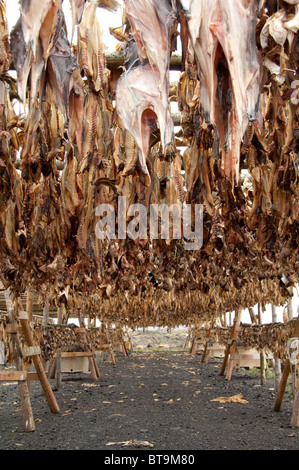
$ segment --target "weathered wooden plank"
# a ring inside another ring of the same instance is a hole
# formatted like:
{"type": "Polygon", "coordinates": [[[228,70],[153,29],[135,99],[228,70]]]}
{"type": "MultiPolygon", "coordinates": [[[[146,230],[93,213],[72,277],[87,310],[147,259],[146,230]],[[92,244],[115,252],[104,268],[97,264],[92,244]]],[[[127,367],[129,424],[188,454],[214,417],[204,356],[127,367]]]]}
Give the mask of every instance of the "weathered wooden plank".
{"type": "Polygon", "coordinates": [[[27,381],[39,381],[39,377],[37,373],[35,372],[27,372],[27,381]]]}
{"type": "MultiPolygon", "coordinates": [[[[109,70],[113,70],[115,71],[117,70],[124,65],[126,58],[124,54],[118,52],[114,52],[110,53],[110,52],[106,54],[106,65],[109,70]]],[[[170,63],[170,70],[175,71],[180,71],[182,66],[182,58],[180,54],[174,54],[174,52],[171,56],[170,63]]]]}
{"type": "Polygon", "coordinates": [[[28,315],[26,311],[20,311],[19,314],[19,319],[22,320],[28,320],[28,315]]]}
{"type": "Polygon", "coordinates": [[[16,382],[23,381],[27,380],[27,371],[0,371],[0,381],[11,381],[16,382]]]}
{"type": "Polygon", "coordinates": [[[63,352],[61,353],[61,357],[65,358],[70,357],[89,357],[93,356],[94,353],[90,351],[84,351],[80,352],[63,352]]]}
{"type": "Polygon", "coordinates": [[[75,333],[79,334],[83,334],[81,333],[85,334],[87,333],[86,328],[78,327],[76,328],[75,329],[75,333]]]}
{"type": "Polygon", "coordinates": [[[5,328],[5,332],[11,334],[15,334],[19,333],[19,327],[18,325],[14,323],[15,324],[7,324],[5,328]]]}
{"type": "Polygon", "coordinates": [[[22,353],[24,357],[36,356],[41,354],[41,351],[40,346],[32,346],[30,347],[25,347],[22,349],[22,353]]]}

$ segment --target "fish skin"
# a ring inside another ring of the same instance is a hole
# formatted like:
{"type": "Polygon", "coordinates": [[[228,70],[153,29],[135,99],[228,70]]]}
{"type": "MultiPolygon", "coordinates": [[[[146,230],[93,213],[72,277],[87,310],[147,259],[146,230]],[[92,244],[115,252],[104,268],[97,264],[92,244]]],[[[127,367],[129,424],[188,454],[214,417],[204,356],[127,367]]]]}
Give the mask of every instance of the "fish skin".
{"type": "Polygon", "coordinates": [[[54,0],[47,0],[43,3],[36,0],[22,0],[21,5],[21,14],[19,20],[13,29],[11,37],[19,40],[18,47],[12,50],[12,58],[15,63],[18,74],[18,92],[23,102],[25,102],[27,85],[30,72],[33,77],[34,83],[31,93],[31,102],[32,104],[35,100],[39,90],[39,85],[45,65],[54,44],[56,30],[60,20],[59,12],[63,0],[52,1],[54,0]]]}
{"type": "Polygon", "coordinates": [[[149,176],[149,172],[146,164],[149,147],[149,141],[150,135],[157,122],[160,128],[161,141],[164,152],[173,141],[174,130],[168,102],[167,86],[166,83],[161,95],[150,65],[145,65],[136,67],[124,73],[119,79],[116,90],[116,106],[117,112],[125,128],[131,133],[135,140],[139,150],[139,159],[141,167],[144,173],[149,176]]]}
{"type": "Polygon", "coordinates": [[[83,13],[81,21],[78,28],[78,59],[81,69],[83,69],[85,73],[91,80],[95,91],[98,92],[102,89],[104,89],[107,83],[106,62],[104,51],[104,47],[99,22],[96,17],[97,3],[86,3],[83,13]]]}
{"type": "Polygon", "coordinates": [[[138,151],[136,143],[134,138],[129,131],[125,130],[124,131],[125,135],[124,140],[124,149],[126,158],[125,162],[125,166],[122,173],[124,177],[125,176],[129,175],[133,172],[136,167],[136,166],[138,159],[138,151]]]}
{"type": "Polygon", "coordinates": [[[11,57],[10,52],[9,33],[6,15],[6,6],[4,1],[2,0],[0,2],[0,42],[1,46],[0,69],[0,74],[2,75],[9,70],[10,63],[11,57]]]}
{"type": "Polygon", "coordinates": [[[240,149],[242,138],[249,122],[256,119],[260,94],[261,76],[261,64],[258,57],[255,38],[257,15],[259,4],[257,0],[250,2],[235,2],[231,0],[212,0],[208,2],[201,0],[192,0],[187,16],[189,34],[197,60],[201,85],[201,103],[206,121],[216,125],[220,137],[225,171],[227,176],[234,177],[239,181],[239,171],[240,149]],[[223,82],[219,82],[217,74],[217,68],[222,61],[223,63],[221,75],[223,82]],[[219,105],[219,93],[223,93],[223,106],[219,105]],[[239,35],[240,27],[244,33],[239,35]]]}
{"type": "Polygon", "coordinates": [[[151,66],[158,85],[159,89],[163,88],[165,81],[168,81],[168,73],[170,58],[170,32],[175,19],[174,11],[171,5],[166,0],[125,0],[126,14],[130,22],[132,31],[137,47],[140,61],[148,60],[151,66]],[[156,31],[153,36],[152,31],[156,31]]]}

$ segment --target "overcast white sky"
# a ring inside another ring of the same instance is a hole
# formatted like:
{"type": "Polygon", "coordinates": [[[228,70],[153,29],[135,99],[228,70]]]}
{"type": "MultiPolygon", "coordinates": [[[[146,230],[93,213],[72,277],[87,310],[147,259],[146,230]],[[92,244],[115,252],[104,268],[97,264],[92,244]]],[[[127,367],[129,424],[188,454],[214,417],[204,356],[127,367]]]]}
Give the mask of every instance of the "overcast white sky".
{"type": "MultiPolygon", "coordinates": [[[[109,32],[109,27],[121,27],[121,20],[122,8],[120,7],[117,12],[114,13],[106,11],[103,9],[98,8],[97,13],[98,18],[103,35],[103,41],[107,48],[111,51],[115,50],[115,46],[117,42],[109,32]]],[[[11,29],[17,21],[20,15],[20,9],[19,0],[6,0],[7,20],[8,20],[9,28],[11,29]]],[[[69,37],[71,33],[72,29],[71,11],[70,6],[69,0],[63,0],[63,8],[67,24],[69,37]]]]}

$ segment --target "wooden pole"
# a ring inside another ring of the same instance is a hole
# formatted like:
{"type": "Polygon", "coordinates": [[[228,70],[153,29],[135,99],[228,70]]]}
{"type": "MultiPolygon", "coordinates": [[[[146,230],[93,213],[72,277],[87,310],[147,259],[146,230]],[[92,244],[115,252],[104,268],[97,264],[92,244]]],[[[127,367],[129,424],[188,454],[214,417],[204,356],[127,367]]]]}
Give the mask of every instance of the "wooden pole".
{"type": "MultiPolygon", "coordinates": [[[[57,388],[60,388],[61,386],[61,367],[62,363],[61,350],[58,350],[56,354],[56,384],[57,388]]],[[[61,325],[62,323],[62,310],[60,306],[58,309],[57,315],[57,319],[58,325],[61,325]]]]}
{"type": "Polygon", "coordinates": [[[108,328],[106,324],[105,329],[105,335],[108,346],[108,354],[109,354],[111,359],[114,366],[116,366],[116,362],[112,345],[110,339],[108,331],[108,328]]]}
{"type": "MultiPolygon", "coordinates": [[[[239,324],[237,327],[237,330],[235,334],[235,340],[231,345],[231,347],[229,353],[231,355],[235,354],[237,346],[237,341],[236,341],[238,334],[238,330],[239,324]]],[[[229,361],[227,368],[226,380],[231,380],[232,373],[233,369],[233,361],[229,361]]],[[[256,319],[254,315],[253,316],[253,317],[251,316],[253,323],[256,323],[256,319]]]]}
{"type": "MultiPolygon", "coordinates": [[[[85,352],[90,351],[91,351],[91,349],[88,344],[87,339],[87,333],[84,322],[84,317],[82,317],[82,313],[78,315],[79,320],[80,328],[77,328],[77,332],[81,334],[85,352]]],[[[100,378],[100,374],[96,361],[94,353],[92,356],[88,356],[89,365],[92,376],[95,381],[99,378],[100,378]]]]}
{"type": "Polygon", "coordinates": [[[28,318],[30,322],[32,320],[33,306],[33,293],[30,287],[27,291],[26,308],[27,314],[28,312],[28,318]]]}
{"type": "MultiPolygon", "coordinates": [[[[279,412],[281,408],[283,397],[288,379],[289,375],[291,371],[291,367],[290,360],[286,359],[283,369],[281,379],[277,393],[275,402],[274,406],[274,410],[275,412],[279,412]]],[[[298,315],[293,334],[294,338],[299,336],[299,315],[298,315]]]]}
{"type": "MultiPolygon", "coordinates": [[[[231,380],[232,373],[233,367],[233,360],[229,360],[228,363],[226,376],[226,380],[231,380]]],[[[235,339],[232,343],[229,351],[229,355],[231,355],[235,354],[237,346],[237,343],[235,339]]]]}
{"type": "Polygon", "coordinates": [[[290,425],[294,427],[299,427],[299,364],[295,364],[294,366],[293,364],[294,370],[294,401],[292,415],[290,425]]]}
{"type": "Polygon", "coordinates": [[[229,358],[231,347],[234,342],[236,342],[238,334],[242,311],[240,308],[236,313],[235,316],[233,326],[232,326],[230,338],[226,347],[226,348],[222,365],[219,374],[220,376],[224,375],[225,370],[227,362],[229,358]]]}
{"type": "MultiPolygon", "coordinates": [[[[49,405],[51,412],[57,414],[60,412],[59,408],[52,390],[48,381],[48,379],[42,364],[42,361],[40,355],[32,355],[33,361],[36,371],[49,405]]],[[[29,347],[35,346],[33,335],[28,320],[27,312],[19,312],[19,318],[26,341],[29,347]]]]}
{"type": "Polygon", "coordinates": [[[254,311],[252,307],[248,307],[250,308],[248,309],[251,320],[251,321],[253,324],[257,323],[256,318],[254,311]]]}
{"type": "MultiPolygon", "coordinates": [[[[281,378],[281,359],[280,359],[274,355],[274,364],[275,384],[275,392],[277,393],[279,386],[279,385],[281,378]]],[[[275,307],[272,303],[272,319],[273,323],[276,323],[277,321],[277,312],[276,305],[275,307]]]]}
{"type": "MultiPolygon", "coordinates": [[[[126,59],[126,55],[119,52],[108,52],[106,55],[106,65],[108,69],[112,71],[116,71],[121,67],[123,67],[126,59]]],[[[175,71],[181,71],[182,67],[182,55],[173,53],[171,56],[170,63],[170,70],[175,71]]],[[[15,65],[11,62],[9,71],[15,71],[15,65]]]]}
{"type": "Polygon", "coordinates": [[[282,402],[283,397],[288,379],[289,375],[291,371],[290,362],[291,361],[287,360],[286,361],[284,365],[280,382],[277,392],[276,398],[274,406],[274,410],[275,412],[279,412],[281,408],[282,402]]]}
{"type": "MultiPolygon", "coordinates": [[[[265,385],[266,383],[265,364],[266,358],[265,360],[265,355],[264,351],[261,351],[260,356],[260,373],[261,385],[265,385]]],[[[261,326],[262,322],[261,309],[261,305],[262,304],[258,303],[258,322],[261,326]]]]}
{"type": "MultiPolygon", "coordinates": [[[[46,303],[43,309],[43,318],[42,322],[43,326],[47,326],[48,325],[49,315],[49,307],[48,300],[46,300],[46,303]]],[[[45,369],[49,372],[49,362],[48,362],[45,360],[43,364],[45,369]]]]}
{"type": "MultiPolygon", "coordinates": [[[[213,324],[211,324],[210,327],[207,339],[205,343],[204,350],[202,355],[201,362],[203,363],[205,359],[206,358],[208,345],[210,341],[210,339],[212,332],[213,324]]],[[[207,361],[206,362],[207,364],[207,361]]]]}
{"type": "MultiPolygon", "coordinates": [[[[121,67],[123,67],[126,59],[125,55],[118,52],[114,52],[106,54],[106,65],[109,70],[113,71],[117,70],[121,67]]],[[[181,55],[172,53],[170,61],[170,70],[179,71],[181,71],[182,65],[182,59],[181,55]]]]}
{"type": "Polygon", "coordinates": [[[47,299],[46,302],[46,303],[43,309],[43,324],[44,326],[48,325],[49,313],[49,304],[47,299]]]}
{"type": "MultiPolygon", "coordinates": [[[[18,382],[20,397],[22,414],[23,418],[24,427],[26,432],[30,432],[35,431],[35,424],[31,404],[28,383],[26,380],[19,380],[18,382]]],[[[23,371],[24,369],[23,362],[21,358],[21,348],[19,340],[18,333],[11,333],[11,337],[13,346],[13,353],[15,364],[17,371],[23,371]]],[[[5,290],[4,292],[7,308],[9,323],[16,325],[12,309],[12,303],[10,297],[9,291],[5,290]]]]}
{"type": "MultiPolygon", "coordinates": [[[[292,415],[290,425],[295,427],[299,427],[299,363],[297,363],[298,357],[298,355],[296,355],[296,359],[292,365],[293,369],[294,392],[294,399],[292,415]]],[[[298,308],[298,315],[299,313],[299,306],[298,308]]],[[[299,319],[299,314],[298,317],[299,319]]]]}

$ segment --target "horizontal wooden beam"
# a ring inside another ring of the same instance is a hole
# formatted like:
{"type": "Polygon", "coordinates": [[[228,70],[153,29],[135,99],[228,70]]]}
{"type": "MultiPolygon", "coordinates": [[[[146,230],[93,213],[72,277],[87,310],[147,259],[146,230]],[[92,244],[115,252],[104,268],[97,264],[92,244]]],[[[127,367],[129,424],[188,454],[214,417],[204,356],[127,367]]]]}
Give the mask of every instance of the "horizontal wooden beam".
{"type": "Polygon", "coordinates": [[[5,326],[5,333],[14,334],[19,333],[20,331],[20,327],[16,324],[10,324],[10,323],[5,326]]]}
{"type": "Polygon", "coordinates": [[[25,347],[22,349],[22,353],[24,357],[29,357],[34,356],[41,355],[41,350],[39,346],[33,346],[29,347],[25,347]]]}
{"type": "Polygon", "coordinates": [[[38,373],[34,372],[21,371],[17,371],[13,370],[15,371],[0,371],[0,382],[11,382],[26,381],[24,380],[31,381],[39,381],[38,373]]]}
{"type": "Polygon", "coordinates": [[[16,381],[23,381],[27,380],[27,372],[25,371],[0,371],[0,381],[11,381],[15,382],[16,381]]]}
{"type": "MultiPolygon", "coordinates": [[[[125,55],[119,52],[114,52],[110,53],[106,53],[106,65],[109,70],[116,70],[120,68],[121,67],[123,67],[126,59],[125,55]]],[[[175,71],[181,71],[182,65],[182,58],[180,54],[172,54],[170,61],[170,70],[175,71]]]]}
{"type": "MultiPolygon", "coordinates": [[[[110,52],[105,54],[106,58],[106,66],[109,70],[114,71],[118,70],[119,68],[124,66],[126,59],[126,55],[116,51],[114,52],[110,52]]],[[[170,60],[170,70],[175,71],[181,71],[182,67],[182,58],[180,54],[177,54],[173,53],[170,60]]],[[[9,70],[15,72],[15,67],[12,61],[9,68],[9,70]]]]}
{"type": "MultiPolygon", "coordinates": [[[[95,354],[91,351],[81,351],[77,352],[62,352],[61,355],[62,358],[68,358],[85,357],[90,357],[94,355],[95,354]]],[[[56,354],[53,356],[56,357],[56,354]]]]}

